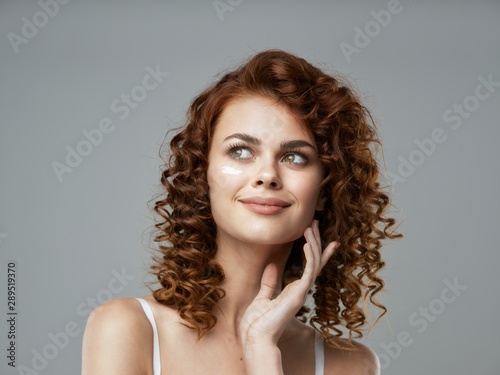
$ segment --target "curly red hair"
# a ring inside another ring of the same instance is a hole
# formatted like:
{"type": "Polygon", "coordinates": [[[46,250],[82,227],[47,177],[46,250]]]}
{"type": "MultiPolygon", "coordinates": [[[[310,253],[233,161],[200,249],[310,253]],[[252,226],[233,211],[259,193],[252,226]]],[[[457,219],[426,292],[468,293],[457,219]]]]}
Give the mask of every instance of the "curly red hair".
{"type": "MultiPolygon", "coordinates": [[[[328,344],[335,345],[334,336],[342,337],[341,324],[349,330],[349,338],[363,336],[362,329],[367,323],[366,311],[359,306],[359,300],[368,301],[382,310],[377,320],[387,312],[386,308],[373,297],[384,287],[384,281],[376,275],[385,264],[381,257],[381,239],[403,237],[391,230],[396,220],[384,216],[391,201],[379,183],[379,168],[375,158],[376,147],[381,146],[372,117],[351,88],[339,79],[326,74],[303,59],[281,50],[268,50],[255,55],[239,68],[226,74],[194,99],[189,108],[187,125],[170,140],[170,156],[162,172],[161,179],[166,195],[156,201],[154,211],[163,219],[155,225],[157,231],[154,241],[159,243],[160,256],[154,258],[151,270],[162,286],[153,292],[155,300],[176,308],[188,327],[196,329],[200,338],[217,323],[212,310],[225,293],[219,286],[224,279],[224,270],[213,258],[217,250],[216,237],[216,225],[211,214],[207,180],[208,154],[214,129],[223,110],[232,99],[245,96],[258,96],[272,99],[286,107],[300,121],[306,125],[314,137],[325,173],[322,185],[326,203],[323,211],[317,212],[323,245],[335,240],[341,244],[317,278],[314,291],[315,311],[309,323],[321,331],[328,344]]],[[[302,237],[295,241],[285,268],[283,286],[299,277],[303,269],[302,237]]],[[[302,316],[307,309],[303,308],[297,315],[302,316]]]]}

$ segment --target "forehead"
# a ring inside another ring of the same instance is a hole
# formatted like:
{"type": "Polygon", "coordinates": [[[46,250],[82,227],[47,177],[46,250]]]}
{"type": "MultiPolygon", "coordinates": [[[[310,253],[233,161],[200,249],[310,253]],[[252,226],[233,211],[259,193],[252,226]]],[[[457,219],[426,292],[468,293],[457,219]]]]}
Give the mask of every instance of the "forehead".
{"type": "Polygon", "coordinates": [[[260,139],[264,142],[267,140],[276,140],[280,141],[292,139],[303,139],[312,142],[313,138],[306,125],[301,122],[283,105],[275,103],[273,100],[262,97],[250,96],[232,100],[226,106],[220,116],[216,124],[213,138],[219,142],[232,133],[245,133],[250,134],[260,139]]]}

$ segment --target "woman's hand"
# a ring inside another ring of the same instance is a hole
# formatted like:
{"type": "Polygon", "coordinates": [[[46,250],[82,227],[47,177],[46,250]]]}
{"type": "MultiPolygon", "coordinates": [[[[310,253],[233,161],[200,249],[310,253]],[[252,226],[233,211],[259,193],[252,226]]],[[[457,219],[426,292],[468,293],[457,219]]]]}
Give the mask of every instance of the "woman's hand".
{"type": "Polygon", "coordinates": [[[250,357],[254,357],[253,353],[263,353],[277,350],[277,344],[286,326],[304,304],[307,294],[321,270],[338,246],[338,242],[331,242],[322,253],[321,248],[321,240],[317,221],[315,219],[311,226],[305,230],[304,235],[307,242],[303,248],[306,259],[306,264],[302,277],[286,286],[276,298],[272,299],[277,285],[278,272],[275,264],[270,264],[265,268],[261,281],[261,288],[258,294],[246,310],[240,323],[240,328],[244,352],[248,352],[250,357]]]}

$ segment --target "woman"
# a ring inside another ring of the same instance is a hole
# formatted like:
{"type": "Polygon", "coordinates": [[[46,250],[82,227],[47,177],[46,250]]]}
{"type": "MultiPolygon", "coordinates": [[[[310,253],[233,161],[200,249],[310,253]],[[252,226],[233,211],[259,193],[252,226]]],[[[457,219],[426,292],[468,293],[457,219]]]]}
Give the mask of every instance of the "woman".
{"type": "Polygon", "coordinates": [[[151,269],[161,286],[150,295],[137,299],[116,299],[95,309],[88,321],[83,344],[83,374],[169,374],[379,374],[378,361],[373,351],[352,339],[362,337],[362,330],[367,323],[365,310],[358,306],[360,301],[370,302],[385,312],[385,307],[373,298],[385,284],[376,274],[384,265],[380,253],[381,239],[402,237],[389,230],[396,222],[384,216],[389,200],[378,182],[379,172],[372,146],[380,144],[370,114],[348,87],[300,58],[283,51],[269,50],[260,53],[204,91],[191,103],[187,126],[170,141],[171,155],[161,176],[166,195],[155,203],[155,211],[163,220],[156,225],[161,256],[155,259],[151,269]],[[304,305],[308,292],[314,286],[315,310],[309,326],[302,321],[307,309],[304,305]],[[340,326],[349,333],[344,340],[340,326]]]}

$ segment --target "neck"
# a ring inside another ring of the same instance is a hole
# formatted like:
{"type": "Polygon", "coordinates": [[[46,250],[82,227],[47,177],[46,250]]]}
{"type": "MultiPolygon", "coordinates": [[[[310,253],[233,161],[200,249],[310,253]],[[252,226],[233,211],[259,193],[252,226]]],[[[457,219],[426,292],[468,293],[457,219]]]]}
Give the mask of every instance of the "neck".
{"type": "Polygon", "coordinates": [[[243,243],[229,238],[224,239],[218,238],[218,249],[215,258],[224,269],[225,279],[221,286],[227,294],[220,300],[214,312],[220,329],[228,330],[230,334],[239,335],[239,323],[246,309],[259,292],[261,285],[261,279],[264,270],[268,264],[273,263],[278,267],[278,284],[276,290],[277,295],[281,290],[281,282],[287,258],[291,250],[292,243],[277,245],[267,245],[243,243]]]}

